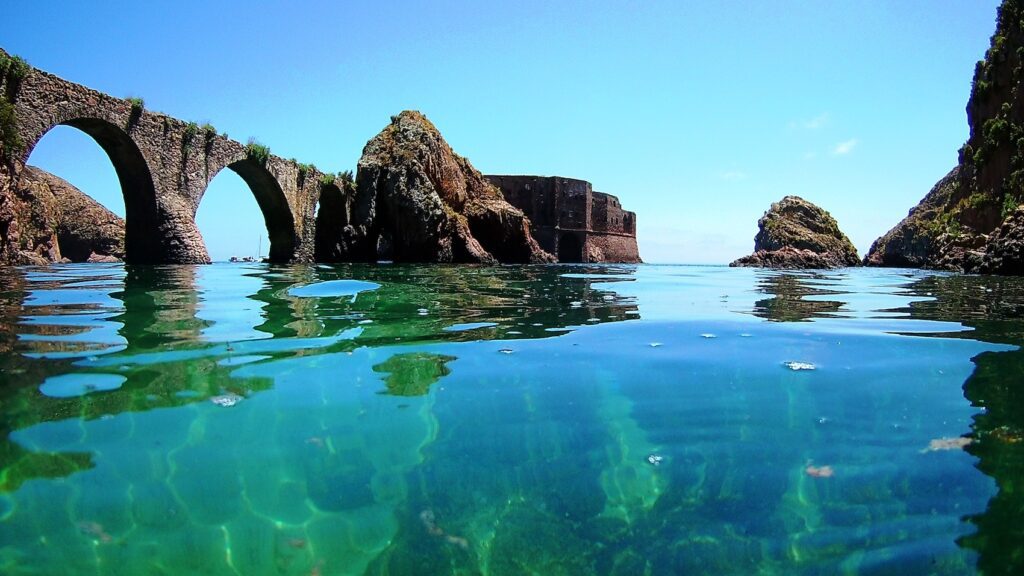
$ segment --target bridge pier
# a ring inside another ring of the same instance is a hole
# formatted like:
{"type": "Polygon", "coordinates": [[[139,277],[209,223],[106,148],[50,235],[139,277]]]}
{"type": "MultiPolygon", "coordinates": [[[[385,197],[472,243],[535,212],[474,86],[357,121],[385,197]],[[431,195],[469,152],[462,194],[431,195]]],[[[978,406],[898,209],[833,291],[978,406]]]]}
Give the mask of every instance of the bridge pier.
{"type": "Polygon", "coordinates": [[[264,216],[270,242],[269,257],[273,262],[313,262],[315,223],[314,213],[321,189],[321,173],[273,155],[262,157],[238,142],[201,127],[155,112],[150,112],[128,100],[116,98],[30,67],[22,78],[0,77],[0,94],[13,104],[21,149],[8,159],[15,170],[11,178],[15,184],[36,143],[57,125],[72,126],[93,138],[108,155],[118,176],[124,197],[126,216],[126,261],[153,264],[211,262],[202,237],[195,223],[196,211],[211,180],[224,168],[234,171],[247,183],[264,216]]]}

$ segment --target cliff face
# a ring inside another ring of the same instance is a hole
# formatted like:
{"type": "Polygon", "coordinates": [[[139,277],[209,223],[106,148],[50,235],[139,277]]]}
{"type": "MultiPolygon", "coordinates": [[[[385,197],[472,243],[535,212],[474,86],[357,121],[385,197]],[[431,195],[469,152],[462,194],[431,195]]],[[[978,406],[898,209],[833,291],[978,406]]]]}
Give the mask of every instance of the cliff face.
{"type": "Polygon", "coordinates": [[[10,208],[10,219],[6,228],[7,263],[42,264],[55,262],[120,261],[124,256],[124,221],[101,205],[64,180],[37,168],[26,166],[21,172],[18,182],[10,186],[11,192],[2,197],[3,205],[10,208]]]}
{"type": "MultiPolygon", "coordinates": [[[[967,109],[970,137],[959,152],[959,164],[894,228],[874,243],[865,259],[865,264],[881,266],[906,266],[971,271],[981,270],[987,257],[992,233],[1001,227],[1024,201],[1024,96],[1020,89],[1024,74],[1024,2],[1020,0],[1004,0],[998,11],[996,31],[984,59],[977,64],[967,109]]],[[[1008,270],[1003,253],[1000,265],[985,268],[1008,270]]]]}
{"type": "Polygon", "coordinates": [[[833,268],[859,265],[859,259],[852,243],[839,229],[837,222],[827,211],[797,196],[786,196],[779,202],[773,203],[770,208],[758,222],[759,230],[755,238],[754,254],[738,259],[729,265],[736,267],[805,268],[833,268]]]}
{"type": "Polygon", "coordinates": [[[368,142],[359,161],[350,223],[344,228],[341,239],[333,251],[341,260],[374,261],[379,258],[407,262],[525,263],[554,261],[553,257],[539,246],[530,233],[530,222],[523,213],[506,202],[497,188],[486,180],[466,159],[454,153],[434,126],[420,112],[406,111],[392,118],[390,125],[368,142]]]}

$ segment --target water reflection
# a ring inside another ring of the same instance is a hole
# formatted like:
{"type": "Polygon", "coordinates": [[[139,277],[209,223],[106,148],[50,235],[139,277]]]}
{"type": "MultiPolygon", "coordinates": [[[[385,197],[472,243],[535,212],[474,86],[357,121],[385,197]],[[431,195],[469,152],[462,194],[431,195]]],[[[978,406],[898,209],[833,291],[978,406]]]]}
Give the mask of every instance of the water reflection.
{"type": "MultiPolygon", "coordinates": [[[[973,441],[965,450],[979,458],[978,468],[995,480],[998,490],[983,513],[966,516],[966,521],[977,527],[977,532],[959,539],[960,546],[979,552],[978,568],[986,574],[1019,574],[1024,572],[1024,527],[1020,520],[1024,507],[1024,493],[1019,489],[1024,476],[1024,351],[1019,349],[1005,352],[984,352],[973,358],[976,368],[963,385],[964,395],[975,406],[985,409],[974,417],[970,436],[973,441]]],[[[921,279],[913,284],[912,291],[925,298],[912,304],[908,311],[913,318],[959,322],[971,327],[972,331],[944,335],[1021,347],[1024,340],[1024,279],[1007,277],[960,276],[940,276],[921,279]]]]}
{"type": "Polygon", "coordinates": [[[385,362],[373,366],[373,370],[385,375],[384,379],[387,394],[398,396],[421,396],[426,394],[431,385],[452,372],[446,365],[457,358],[450,356],[426,353],[406,353],[394,355],[385,362]]]}
{"type": "Polygon", "coordinates": [[[998,549],[1018,534],[998,525],[1016,509],[1008,479],[1021,476],[1004,452],[985,456],[988,446],[1016,448],[1012,419],[1021,405],[1004,371],[1022,369],[1016,352],[981,353],[965,392],[974,403],[1018,402],[973,418],[978,441],[968,447],[1002,489],[985,512],[967,520],[980,528],[974,536],[960,517],[981,510],[994,487],[963,452],[927,453],[930,439],[962,434],[975,414],[958,389],[973,367],[967,358],[995,347],[972,341],[1020,342],[1017,320],[991,324],[1020,301],[1007,286],[949,285],[947,278],[882,272],[813,274],[631,267],[247,266],[16,269],[0,288],[0,315],[7,324],[0,403],[0,573],[95,573],[115,564],[129,571],[164,565],[182,573],[374,573],[556,574],[930,572],[949,575],[971,571],[977,549],[986,567],[1009,561],[998,549]],[[782,364],[788,360],[812,362],[818,370],[794,372],[782,364]],[[900,333],[948,331],[949,339],[909,337],[900,333]],[[964,317],[979,330],[955,333],[964,317]],[[39,392],[47,381],[60,393],[55,398],[39,392]]]}
{"type": "MultiPolygon", "coordinates": [[[[27,268],[8,268],[0,285],[0,348],[3,384],[0,388],[0,467],[4,474],[0,491],[14,491],[29,478],[63,476],[92,466],[90,454],[32,452],[11,439],[12,432],[44,422],[79,418],[89,421],[125,413],[185,406],[227,394],[247,398],[274,385],[274,378],[239,373],[240,366],[320,354],[349,353],[359,347],[501,338],[546,338],[594,323],[635,318],[635,303],[605,290],[592,289],[590,280],[563,277],[559,269],[539,267],[461,269],[457,267],[365,266],[301,267],[251,265],[245,267],[135,266],[27,268]],[[352,296],[312,297],[296,295],[292,289],[352,278],[380,284],[379,288],[352,296]],[[45,381],[60,381],[66,375],[76,379],[79,394],[65,393],[52,398],[38,391],[45,381]],[[444,330],[456,323],[491,322],[492,328],[465,332],[444,330]],[[117,377],[120,387],[92,385],[117,377]]],[[[397,353],[373,368],[382,375],[389,395],[424,395],[434,381],[449,373],[450,356],[424,353],[397,353]]]]}
{"type": "Polygon", "coordinates": [[[753,315],[776,322],[801,322],[823,317],[833,317],[844,307],[844,302],[817,298],[807,299],[808,296],[817,297],[841,294],[838,292],[818,287],[815,282],[830,278],[817,273],[802,273],[765,271],[760,274],[757,283],[757,290],[772,297],[755,301],[753,315]]]}

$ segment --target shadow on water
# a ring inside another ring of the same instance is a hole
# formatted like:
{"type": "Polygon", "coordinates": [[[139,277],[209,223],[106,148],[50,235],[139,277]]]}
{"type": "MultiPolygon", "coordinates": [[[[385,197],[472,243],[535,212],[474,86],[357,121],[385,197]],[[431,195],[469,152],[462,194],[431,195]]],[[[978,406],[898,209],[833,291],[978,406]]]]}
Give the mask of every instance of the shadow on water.
{"type": "MultiPolygon", "coordinates": [[[[979,555],[978,567],[985,574],[1024,574],[1024,494],[1021,484],[1024,480],[1024,349],[1011,351],[983,352],[972,359],[976,367],[963,386],[964,395],[973,405],[985,409],[973,418],[970,444],[965,449],[979,459],[978,468],[995,480],[998,490],[983,513],[968,516],[964,519],[978,528],[976,532],[961,538],[958,542],[963,547],[977,551],[979,555]]],[[[940,335],[944,337],[961,338],[1024,347],[1024,278],[975,276],[936,276],[923,279],[911,285],[912,292],[925,298],[914,303],[906,310],[913,318],[958,322],[974,329],[970,331],[940,335]]]]}
{"type": "MultiPolygon", "coordinates": [[[[341,266],[304,267],[251,265],[246,267],[134,266],[79,266],[7,269],[0,282],[0,482],[0,493],[16,490],[29,479],[63,477],[93,466],[90,453],[47,453],[27,449],[10,439],[12,432],[48,421],[105,419],[124,413],[177,407],[228,397],[248,398],[274,386],[273,378],[239,375],[238,366],[397,345],[503,339],[551,338],[594,323],[621,321],[637,317],[635,303],[606,290],[592,288],[590,279],[564,277],[565,267],[341,266]],[[312,297],[294,296],[295,289],[354,278],[380,286],[356,293],[312,297]],[[64,397],[46,396],[40,388],[69,374],[83,381],[78,392],[64,397]],[[219,290],[229,290],[243,276],[256,287],[232,299],[218,299],[219,290]],[[119,388],[99,391],[88,382],[90,377],[123,376],[119,388]],[[223,323],[232,329],[214,334],[208,330],[223,323]]],[[[452,370],[447,366],[455,357],[426,353],[399,352],[373,367],[381,377],[382,393],[403,396],[421,395],[452,370]]],[[[614,271],[628,279],[632,268],[614,271]]]]}

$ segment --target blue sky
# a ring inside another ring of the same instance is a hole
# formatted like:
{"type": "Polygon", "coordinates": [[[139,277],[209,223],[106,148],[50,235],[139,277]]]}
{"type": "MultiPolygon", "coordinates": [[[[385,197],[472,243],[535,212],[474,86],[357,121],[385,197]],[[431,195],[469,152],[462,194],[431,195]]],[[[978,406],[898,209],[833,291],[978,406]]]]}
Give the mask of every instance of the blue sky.
{"type": "MultiPolygon", "coordinates": [[[[555,174],[591,180],[596,189],[618,195],[626,207],[637,212],[641,255],[649,262],[724,263],[751,251],[758,217],[785,194],[798,194],[830,211],[863,254],[873,240],[893,226],[956,162],[956,152],[968,135],[965,111],[974,64],[984,54],[994,27],[996,0],[685,2],[387,2],[66,2],[7,0],[0,46],[45,70],[115,96],[143,96],[147,106],[185,120],[208,121],[242,142],[253,135],[279,155],[313,163],[327,171],[354,169],[363,146],[401,109],[421,109],[456,149],[485,173],[555,174]]],[[[214,259],[255,253],[259,235],[266,235],[257,204],[241,179],[226,170],[214,180],[198,212],[199,226],[214,259]]],[[[116,176],[100,148],[73,128],[57,128],[42,140],[29,161],[64,177],[117,212],[124,212],[116,176]]]]}

